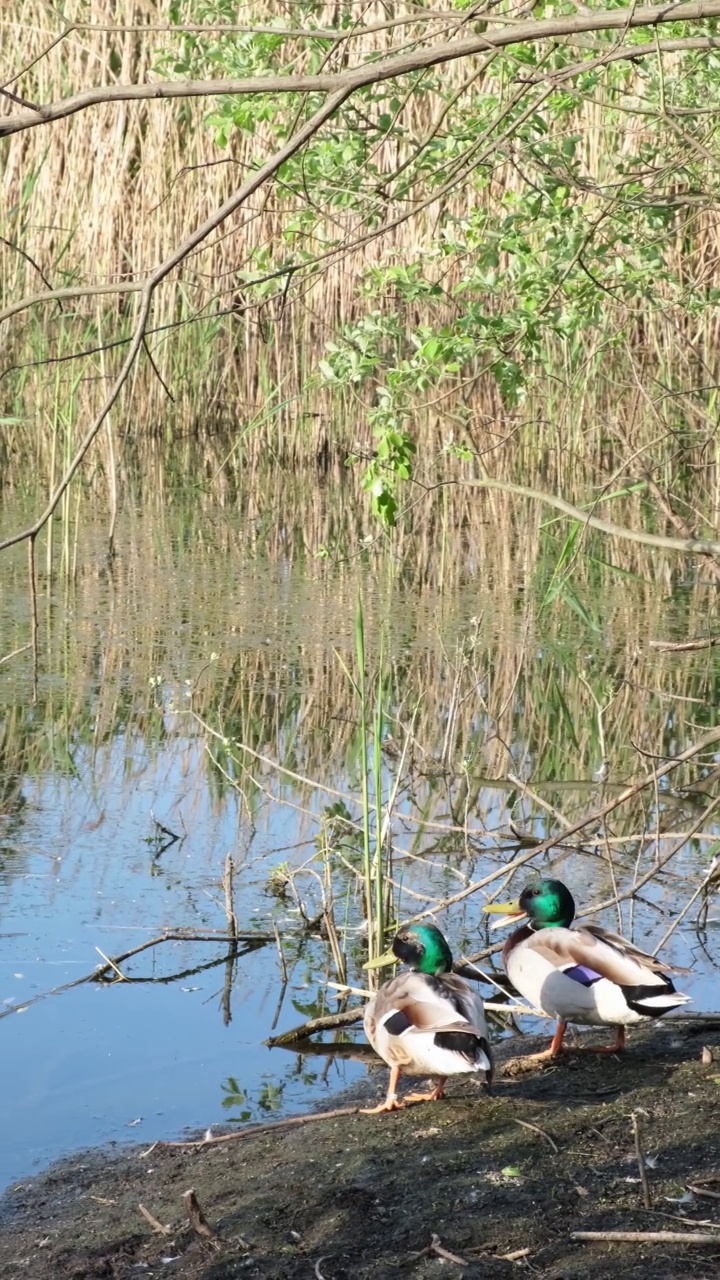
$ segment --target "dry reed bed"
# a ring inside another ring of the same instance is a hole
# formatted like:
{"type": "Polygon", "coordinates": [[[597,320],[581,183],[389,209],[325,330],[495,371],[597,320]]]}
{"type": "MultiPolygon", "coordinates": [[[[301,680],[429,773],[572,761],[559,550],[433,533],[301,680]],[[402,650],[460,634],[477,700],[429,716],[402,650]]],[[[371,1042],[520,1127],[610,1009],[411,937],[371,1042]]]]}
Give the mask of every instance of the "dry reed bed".
{"type": "MultiPolygon", "coordinates": [[[[473,177],[384,237],[330,263],[324,272],[292,289],[285,308],[271,298],[213,326],[212,313],[237,303],[242,275],[257,248],[273,249],[281,260],[286,209],[276,189],[258,194],[248,212],[239,215],[161,287],[152,324],[166,327],[195,314],[206,317],[200,325],[151,339],[156,365],[175,396],[172,404],[147,362],[139,369],[96,454],[97,479],[114,469],[109,450],[136,457],[151,426],[162,424],[175,452],[178,429],[206,436],[210,423],[248,426],[276,395],[290,403],[250,433],[237,457],[238,467],[256,467],[271,441],[279,458],[312,458],[327,445],[342,451],[363,431],[364,397],[341,406],[328,392],[306,392],[315,361],[339,324],[357,318],[366,304],[358,295],[358,274],[374,263],[410,261],[435,245],[440,218],[462,218],[470,206],[523,190],[523,178],[503,147],[498,149],[484,189],[473,177]]],[[[37,128],[9,139],[1,165],[5,206],[17,209],[14,237],[53,284],[141,279],[238,184],[239,176],[273,148],[267,128],[233,135],[229,152],[218,149],[204,121],[209,104],[195,101],[99,106],[50,128],[37,128]]],[[[564,366],[563,348],[552,350],[553,376],[522,414],[508,417],[490,380],[480,380],[466,406],[459,394],[415,422],[431,450],[448,435],[448,417],[460,435],[468,427],[493,475],[545,473],[546,483],[575,493],[611,473],[632,448],[662,436],[649,461],[671,467],[676,460],[677,416],[695,414],[681,458],[707,489],[701,504],[711,512],[716,504],[713,425],[702,397],[667,406],[664,385],[695,384],[717,374],[717,321],[709,314],[690,322],[680,296],[670,296],[665,313],[648,315],[609,303],[603,331],[595,336],[582,377],[564,366]],[[608,362],[603,345],[624,326],[629,344],[608,362]],[[624,442],[607,438],[614,422],[622,424],[624,442]]],[[[68,450],[118,365],[113,352],[48,370],[42,365],[6,378],[1,407],[27,416],[14,432],[15,452],[49,478],[57,475],[60,449],[68,450]]],[[[17,87],[29,98],[47,102],[91,84],[152,79],[160,57],[177,43],[167,32],[77,30],[28,70],[17,87]]],[[[126,333],[133,300],[122,297],[39,308],[5,325],[11,361],[67,354],[126,333]]],[[[589,218],[602,207],[608,157],[637,148],[640,130],[609,122],[601,89],[580,103],[573,126],[582,137],[589,218]]],[[[674,266],[690,290],[718,286],[718,223],[714,208],[680,211],[676,217],[674,266]]],[[[38,0],[10,0],[0,19],[19,69],[38,56],[58,30],[56,15],[38,0]]],[[[397,119],[408,141],[382,143],[373,158],[383,176],[403,166],[415,141],[428,135],[442,107],[441,96],[433,92],[408,97],[397,119]]],[[[429,27],[391,27],[327,52],[326,70],[377,52],[399,49],[429,27]]],[[[4,243],[0,248],[0,297],[3,304],[41,288],[36,267],[4,243]]],[[[116,26],[168,22],[170,1],[119,0],[112,13],[116,26]]],[[[317,231],[321,246],[358,232],[357,218],[331,209],[317,231]]],[[[486,93],[507,94],[494,64],[460,98],[468,110],[486,93]]],[[[107,26],[107,7],[98,0],[78,0],[65,8],[69,19],[107,26]]],[[[407,321],[441,323],[457,313],[458,303],[416,305],[407,321]]],[[[303,41],[292,41],[277,55],[299,72],[310,64],[303,41]]],[[[243,22],[278,20],[278,7],[259,0],[241,11],[243,22]]],[[[441,84],[459,88],[479,62],[444,67],[441,84]]],[[[387,19],[383,5],[357,6],[358,18],[366,25],[387,19]]],[[[627,96],[642,92],[641,71],[627,67],[627,96]]],[[[331,26],[336,12],[329,4],[317,19],[331,26]]],[[[433,19],[429,30],[442,31],[446,21],[433,19]]],[[[211,468],[218,450],[208,441],[211,468]]],[[[427,193],[413,188],[410,200],[427,193]]]]}

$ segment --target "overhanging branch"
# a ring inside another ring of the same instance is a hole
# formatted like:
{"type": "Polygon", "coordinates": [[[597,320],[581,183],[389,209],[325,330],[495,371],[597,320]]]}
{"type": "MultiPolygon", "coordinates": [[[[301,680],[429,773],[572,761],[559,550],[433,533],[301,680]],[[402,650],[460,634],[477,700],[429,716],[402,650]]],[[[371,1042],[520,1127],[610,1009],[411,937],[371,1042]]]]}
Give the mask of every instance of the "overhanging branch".
{"type": "Polygon", "coordinates": [[[508,482],[487,477],[456,482],[466,488],[489,488],[515,494],[555,508],[577,522],[607,534],[648,546],[657,547],[692,555],[720,555],[720,541],[710,539],[678,538],[631,529],[586,512],[556,495],[508,482]]]}
{"type": "Polygon", "coordinates": [[[208,96],[301,93],[351,93],[360,88],[470,56],[515,45],[587,32],[653,27],[672,22],[697,21],[720,17],[720,0],[691,0],[691,3],[600,11],[494,28],[468,38],[445,42],[378,61],[367,61],[356,67],[338,74],[272,76],[233,80],[181,81],[131,85],[120,84],[97,87],[52,104],[39,106],[36,110],[28,108],[0,118],[0,137],[68,117],[98,104],[121,101],[140,101],[208,96]]]}

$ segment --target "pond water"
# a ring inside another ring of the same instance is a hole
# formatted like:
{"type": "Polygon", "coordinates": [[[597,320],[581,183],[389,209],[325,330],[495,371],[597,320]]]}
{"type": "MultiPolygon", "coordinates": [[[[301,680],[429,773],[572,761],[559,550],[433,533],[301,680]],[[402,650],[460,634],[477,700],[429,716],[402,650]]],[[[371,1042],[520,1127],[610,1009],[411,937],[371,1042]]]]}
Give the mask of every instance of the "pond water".
{"type": "MultiPolygon", "coordinates": [[[[337,1006],[338,963],[315,921],[329,903],[352,984],[362,987],[365,952],[356,823],[361,814],[358,702],[352,688],[356,601],[363,600],[369,673],[381,672],[385,707],[382,799],[393,793],[394,901],[400,919],[444,899],[513,858],[518,847],[509,822],[541,838],[596,808],[620,784],[653,768],[653,755],[680,751],[714,724],[719,672],[713,650],[679,657],[650,650],[648,638],[695,634],[711,629],[713,586],[662,570],[665,587],[639,562],[552,594],[552,545],[534,523],[524,538],[484,535],[480,573],[477,544],[465,535],[417,574],[412,556],[381,548],[337,561],[296,542],[250,547],[240,518],[181,507],[128,509],[120,519],[115,567],[106,567],[103,524],[87,516],[73,533],[74,577],[39,574],[37,665],[33,661],[24,551],[6,553],[1,569],[0,658],[22,649],[0,665],[0,1049],[2,1064],[0,1188],[18,1182],[61,1154],[100,1142],[153,1141],[217,1124],[283,1116],[323,1102],[367,1071],[364,1061],[266,1048],[265,1038],[337,1006]],[[103,963],[167,932],[190,931],[202,940],[167,940],[118,965],[128,981],[74,983],[103,963]],[[241,933],[257,936],[229,957],[222,876],[228,854],[235,865],[234,903],[241,933]],[[606,785],[593,780],[605,756],[611,770],[606,785]]],[[[621,921],[641,945],[655,946],[708,869],[720,830],[715,813],[696,826],[712,791],[694,797],[668,785],[618,810],[602,839],[551,851],[540,864],[561,872],[583,905],[628,887],[684,830],[696,832],[621,921]]],[[[705,930],[698,931],[693,908],[663,953],[693,971],[683,982],[699,1009],[717,1009],[718,913],[711,901],[705,930]]],[[[438,915],[457,954],[479,951],[488,940],[478,892],[438,915]]],[[[685,784],[709,773],[717,757],[707,752],[685,784]]],[[[22,511],[5,502],[4,529],[22,524],[22,511]]],[[[599,918],[617,928],[615,909],[599,918]]]]}

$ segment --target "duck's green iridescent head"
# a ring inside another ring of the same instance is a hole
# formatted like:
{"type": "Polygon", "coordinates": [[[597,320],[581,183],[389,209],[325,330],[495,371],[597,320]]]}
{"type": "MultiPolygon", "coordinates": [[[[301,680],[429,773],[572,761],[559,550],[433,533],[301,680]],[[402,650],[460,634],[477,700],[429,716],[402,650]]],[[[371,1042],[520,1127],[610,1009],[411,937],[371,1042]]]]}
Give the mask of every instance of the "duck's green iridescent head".
{"type": "Polygon", "coordinates": [[[431,975],[449,972],[452,967],[452,955],[446,939],[439,929],[430,924],[416,924],[402,929],[393,940],[392,949],[396,957],[414,970],[431,975]]]}
{"type": "Polygon", "coordinates": [[[528,915],[532,929],[557,927],[570,927],[575,915],[575,903],[571,893],[562,881],[552,879],[541,879],[527,885],[520,896],[519,903],[520,910],[528,915]]]}
{"type": "Polygon", "coordinates": [[[526,914],[529,918],[531,929],[558,927],[569,927],[574,919],[575,911],[575,903],[570,891],[561,881],[553,879],[540,879],[527,884],[519,898],[512,903],[492,903],[484,905],[483,910],[488,913],[506,915],[510,917],[526,914]]]}

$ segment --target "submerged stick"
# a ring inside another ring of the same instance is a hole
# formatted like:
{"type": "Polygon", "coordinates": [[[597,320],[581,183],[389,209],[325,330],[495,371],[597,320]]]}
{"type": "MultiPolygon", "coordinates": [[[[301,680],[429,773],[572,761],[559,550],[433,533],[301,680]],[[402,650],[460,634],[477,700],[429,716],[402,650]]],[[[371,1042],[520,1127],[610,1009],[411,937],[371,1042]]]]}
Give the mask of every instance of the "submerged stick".
{"type": "MultiPolygon", "coordinates": [[[[227,935],[225,931],[216,931],[197,932],[178,930],[166,932],[131,949],[116,957],[106,965],[98,967],[86,980],[97,979],[110,967],[121,964],[126,960],[144,951],[167,941],[220,941],[227,942],[227,935]]],[[[234,935],[233,941],[248,943],[258,942],[264,944],[272,940],[273,935],[261,933],[246,933],[234,935]]]]}
{"type": "Polygon", "coordinates": [[[222,885],[224,892],[226,916],[228,923],[228,933],[233,941],[237,941],[239,935],[237,918],[234,908],[234,888],[233,884],[235,867],[231,854],[227,854],[224,872],[222,879],[222,885]]]}

